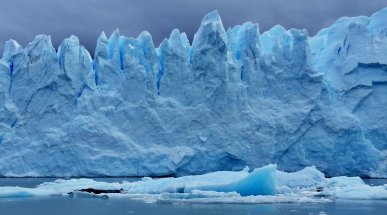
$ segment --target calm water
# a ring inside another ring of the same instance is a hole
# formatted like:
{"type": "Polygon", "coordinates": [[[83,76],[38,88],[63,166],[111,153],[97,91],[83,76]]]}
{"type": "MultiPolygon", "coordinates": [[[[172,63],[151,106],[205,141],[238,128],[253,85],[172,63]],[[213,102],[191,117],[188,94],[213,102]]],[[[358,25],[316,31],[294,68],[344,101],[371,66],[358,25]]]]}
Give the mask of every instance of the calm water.
{"type": "MultiPolygon", "coordinates": [[[[91,214],[95,215],[106,214],[112,215],[129,214],[166,214],[170,215],[175,214],[236,214],[240,215],[247,214],[307,214],[307,215],[318,214],[322,215],[329,214],[341,214],[359,215],[368,214],[387,214],[387,201],[359,201],[338,200],[334,202],[324,203],[297,203],[275,204],[259,204],[253,205],[231,204],[172,204],[146,203],[125,199],[112,198],[108,199],[92,198],[71,198],[64,196],[54,196],[52,197],[44,197],[13,199],[0,199],[0,215],[38,214],[41,215],[66,215],[91,214]]],[[[53,178],[9,179],[3,179],[0,179],[0,186],[16,186],[33,187],[43,182],[56,180],[53,178]]],[[[131,181],[139,179],[110,178],[96,179],[97,181],[120,181],[124,180],[131,181]]],[[[366,181],[367,183],[376,185],[387,183],[387,180],[380,180],[374,180],[366,181]]]]}

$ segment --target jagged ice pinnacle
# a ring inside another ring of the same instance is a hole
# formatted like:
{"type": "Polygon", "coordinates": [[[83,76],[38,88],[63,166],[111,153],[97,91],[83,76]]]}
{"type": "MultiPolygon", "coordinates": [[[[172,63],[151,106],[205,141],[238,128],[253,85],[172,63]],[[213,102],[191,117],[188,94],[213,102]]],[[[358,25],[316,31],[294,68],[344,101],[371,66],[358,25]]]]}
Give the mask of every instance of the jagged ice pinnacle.
{"type": "Polygon", "coordinates": [[[56,52],[49,36],[40,35],[24,48],[12,40],[6,42],[3,56],[0,61],[0,176],[155,176],[196,174],[221,170],[239,170],[247,166],[258,167],[275,162],[280,170],[295,171],[312,164],[329,176],[348,175],[387,177],[387,70],[387,8],[369,17],[341,18],[330,27],[322,30],[315,37],[309,37],[306,30],[287,30],[278,25],[260,35],[258,24],[248,23],[225,30],[217,10],[205,16],[191,44],[185,34],[176,29],[156,48],[149,33],[144,31],[136,38],[128,38],[115,31],[109,38],[103,33],[99,37],[93,59],[75,35],[65,39],[56,52]]]}

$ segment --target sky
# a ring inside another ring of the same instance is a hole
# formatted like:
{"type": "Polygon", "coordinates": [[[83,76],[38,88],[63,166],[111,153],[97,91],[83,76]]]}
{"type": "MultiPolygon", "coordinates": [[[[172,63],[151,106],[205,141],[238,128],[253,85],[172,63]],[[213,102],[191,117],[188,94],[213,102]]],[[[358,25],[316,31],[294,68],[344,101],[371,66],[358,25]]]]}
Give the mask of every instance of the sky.
{"type": "Polygon", "coordinates": [[[369,15],[387,6],[387,0],[206,0],[139,0],[135,1],[129,0],[1,0],[0,9],[0,53],[2,53],[5,40],[14,39],[24,47],[38,34],[50,35],[56,49],[64,39],[72,35],[77,35],[82,43],[93,55],[97,39],[103,30],[108,35],[118,28],[121,34],[130,37],[137,37],[143,30],[151,32],[156,48],[164,38],[168,37],[171,32],[175,27],[186,33],[191,41],[205,14],[217,9],[221,16],[225,29],[249,21],[259,24],[261,32],[265,31],[277,24],[282,24],[286,29],[292,28],[307,29],[310,35],[314,35],[321,29],[329,26],[342,16],[350,16],[369,15]]]}

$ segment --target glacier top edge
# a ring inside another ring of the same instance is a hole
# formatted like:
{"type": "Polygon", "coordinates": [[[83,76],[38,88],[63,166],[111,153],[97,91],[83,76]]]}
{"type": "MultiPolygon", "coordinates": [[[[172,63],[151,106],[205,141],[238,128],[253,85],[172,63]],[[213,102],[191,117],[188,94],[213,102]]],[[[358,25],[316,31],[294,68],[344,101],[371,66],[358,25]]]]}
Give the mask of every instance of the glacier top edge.
{"type": "MultiPolygon", "coordinates": [[[[387,7],[376,12],[369,17],[365,16],[351,17],[344,17],[340,18],[329,27],[321,29],[317,34],[308,38],[312,39],[323,36],[326,34],[329,28],[342,26],[343,25],[347,25],[353,22],[368,22],[369,30],[381,32],[387,31],[384,26],[387,26],[387,7]]],[[[117,28],[108,38],[103,31],[97,40],[94,55],[91,55],[89,50],[86,50],[87,54],[91,56],[94,61],[96,57],[101,55],[105,57],[111,56],[114,48],[112,46],[114,40],[128,40],[132,43],[139,43],[146,38],[151,44],[151,46],[156,47],[153,42],[151,33],[143,31],[137,38],[120,35],[119,31],[117,28]],[[103,54],[103,47],[100,47],[101,43],[107,43],[107,53],[103,54]]],[[[35,45],[38,43],[43,42],[45,48],[50,49],[58,53],[60,52],[59,48],[69,41],[79,41],[78,37],[74,35],[64,39],[57,49],[52,44],[50,36],[41,34],[36,36],[32,42],[23,47],[19,44],[15,40],[11,39],[5,42],[4,50],[1,59],[3,61],[7,61],[11,56],[21,52],[27,48],[35,45]]],[[[244,28],[255,25],[257,26],[257,33],[259,34],[261,45],[262,43],[271,42],[264,39],[269,35],[278,37],[284,35],[290,35],[291,30],[303,31],[307,33],[305,29],[301,30],[295,29],[286,30],[282,25],[275,25],[270,29],[261,33],[257,23],[247,22],[243,24],[230,27],[227,31],[228,32],[236,28],[244,28]]],[[[197,35],[202,27],[206,25],[218,26],[218,28],[224,29],[221,17],[218,11],[214,10],[206,15],[202,20],[202,22],[198,30],[194,35],[197,35]]],[[[179,29],[174,29],[167,40],[177,36],[174,35],[176,30],[180,33],[179,29]]],[[[188,41],[187,40],[190,51],[193,48],[195,39],[195,37],[192,42],[188,41]]],[[[161,47],[163,42],[161,42],[156,49],[161,47]]],[[[181,32],[181,34],[186,36],[185,32],[181,32]]],[[[78,42],[79,46],[84,47],[78,42]]],[[[266,44],[261,47],[264,49],[266,44]]],[[[120,47],[118,48],[121,50],[124,48],[120,47]]]]}

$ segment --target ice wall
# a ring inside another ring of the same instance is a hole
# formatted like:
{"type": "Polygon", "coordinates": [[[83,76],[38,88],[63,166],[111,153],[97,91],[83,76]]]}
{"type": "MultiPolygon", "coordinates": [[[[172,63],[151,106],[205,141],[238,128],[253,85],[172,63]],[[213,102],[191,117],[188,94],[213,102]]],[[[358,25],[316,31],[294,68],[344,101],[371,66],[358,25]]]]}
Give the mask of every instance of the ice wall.
{"type": "Polygon", "coordinates": [[[205,17],[191,44],[185,34],[176,30],[155,49],[150,33],[144,32],[136,38],[128,38],[115,31],[109,38],[103,33],[99,37],[93,59],[75,36],[65,39],[56,52],[48,35],[39,35],[25,49],[12,40],[6,42],[3,56],[0,63],[0,175],[7,176],[155,176],[197,174],[213,171],[242,169],[246,166],[258,167],[275,162],[281,170],[294,171],[313,164],[327,175],[387,176],[387,125],[385,121],[387,96],[387,20],[386,8],[370,17],[344,18],[310,38],[305,30],[286,30],[278,25],[260,35],[258,24],[248,23],[225,30],[217,10],[205,17]]]}

